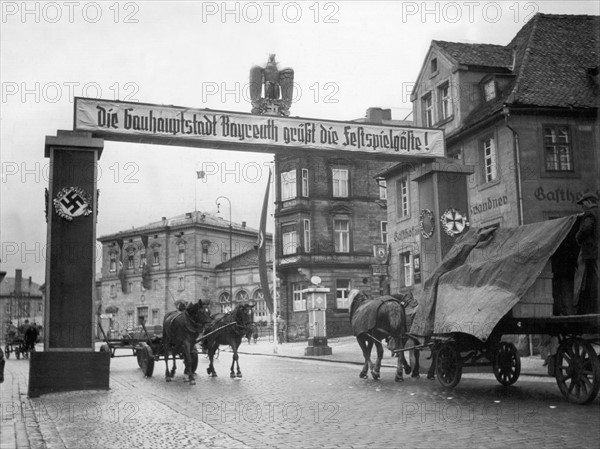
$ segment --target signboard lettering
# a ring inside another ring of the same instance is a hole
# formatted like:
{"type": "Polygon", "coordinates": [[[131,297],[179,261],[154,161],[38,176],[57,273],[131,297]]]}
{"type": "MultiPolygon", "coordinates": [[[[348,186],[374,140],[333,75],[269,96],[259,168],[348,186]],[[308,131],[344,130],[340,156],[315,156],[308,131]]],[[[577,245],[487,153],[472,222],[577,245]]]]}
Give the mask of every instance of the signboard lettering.
{"type": "Polygon", "coordinates": [[[249,114],[178,107],[83,98],[76,98],[74,130],[79,131],[89,131],[108,140],[131,140],[162,144],[181,144],[185,141],[187,145],[239,150],[240,143],[252,151],[270,151],[268,145],[281,148],[338,151],[377,156],[390,159],[400,155],[407,156],[436,157],[444,155],[443,130],[430,129],[311,119],[249,114]]]}

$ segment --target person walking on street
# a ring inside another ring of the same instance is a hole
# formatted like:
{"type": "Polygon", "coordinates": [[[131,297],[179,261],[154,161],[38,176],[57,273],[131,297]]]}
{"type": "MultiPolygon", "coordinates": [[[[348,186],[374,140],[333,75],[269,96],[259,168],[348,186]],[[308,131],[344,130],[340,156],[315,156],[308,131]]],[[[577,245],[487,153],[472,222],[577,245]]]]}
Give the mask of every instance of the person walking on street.
{"type": "Polygon", "coordinates": [[[277,323],[278,339],[278,343],[281,344],[285,341],[285,336],[286,324],[282,317],[278,314],[277,317],[277,323]]]}

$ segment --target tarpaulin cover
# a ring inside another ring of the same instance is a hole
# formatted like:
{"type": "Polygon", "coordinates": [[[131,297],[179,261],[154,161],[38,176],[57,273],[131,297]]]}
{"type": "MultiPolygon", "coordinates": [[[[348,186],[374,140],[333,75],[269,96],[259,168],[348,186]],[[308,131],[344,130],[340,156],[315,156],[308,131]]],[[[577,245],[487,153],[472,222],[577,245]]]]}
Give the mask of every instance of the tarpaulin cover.
{"type": "Polygon", "coordinates": [[[410,332],[417,335],[444,334],[454,332],[465,332],[483,340],[487,338],[501,318],[508,313],[537,279],[549,259],[566,237],[577,220],[577,214],[567,217],[511,228],[472,228],[453,246],[443,261],[425,282],[422,295],[410,332]]]}

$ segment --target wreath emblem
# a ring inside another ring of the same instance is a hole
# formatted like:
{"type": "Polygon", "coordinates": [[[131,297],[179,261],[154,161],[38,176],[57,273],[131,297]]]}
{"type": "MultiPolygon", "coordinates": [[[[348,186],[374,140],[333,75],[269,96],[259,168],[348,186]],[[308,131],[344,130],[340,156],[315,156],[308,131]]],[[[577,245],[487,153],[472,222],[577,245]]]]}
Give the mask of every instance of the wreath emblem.
{"type": "Polygon", "coordinates": [[[62,218],[70,222],[75,217],[91,215],[92,211],[91,206],[92,200],[92,196],[79,187],[66,187],[61,190],[53,201],[56,213],[62,218]]]}
{"type": "Polygon", "coordinates": [[[450,208],[443,213],[440,219],[442,226],[446,234],[452,237],[462,233],[469,225],[466,217],[460,212],[453,208],[450,208]]]}
{"type": "Polygon", "coordinates": [[[433,212],[429,209],[422,209],[420,215],[419,219],[420,227],[420,231],[423,237],[427,239],[431,238],[434,232],[435,228],[435,224],[433,212]]]}

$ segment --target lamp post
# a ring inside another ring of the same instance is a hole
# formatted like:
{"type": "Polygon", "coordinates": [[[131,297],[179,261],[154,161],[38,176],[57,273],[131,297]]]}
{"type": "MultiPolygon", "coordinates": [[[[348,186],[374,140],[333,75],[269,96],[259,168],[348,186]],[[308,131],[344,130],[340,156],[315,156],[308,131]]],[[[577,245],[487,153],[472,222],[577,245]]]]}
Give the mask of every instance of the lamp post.
{"type": "Polygon", "coordinates": [[[227,201],[229,205],[229,237],[230,259],[230,280],[229,284],[230,288],[229,290],[230,298],[230,307],[233,311],[233,296],[232,291],[233,279],[232,272],[233,268],[231,260],[233,251],[232,246],[232,231],[231,208],[231,202],[228,197],[224,196],[220,196],[216,199],[216,203],[218,208],[218,213],[220,212],[219,209],[220,205],[219,200],[223,199],[227,201]]]}

